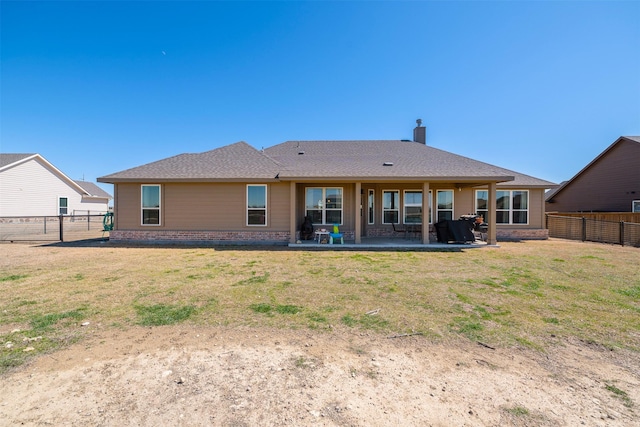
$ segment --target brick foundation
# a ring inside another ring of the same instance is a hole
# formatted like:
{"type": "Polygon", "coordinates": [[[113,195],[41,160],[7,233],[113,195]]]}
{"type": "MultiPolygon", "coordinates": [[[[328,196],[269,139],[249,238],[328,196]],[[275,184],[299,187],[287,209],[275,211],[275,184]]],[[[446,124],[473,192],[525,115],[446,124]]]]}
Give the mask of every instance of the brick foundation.
{"type": "Polygon", "coordinates": [[[217,244],[222,245],[226,244],[233,245],[264,244],[278,244],[283,245],[288,244],[290,236],[290,232],[262,231],[195,231],[155,230],[114,230],[110,232],[109,241],[116,243],[132,243],[165,244],[169,243],[176,244],[217,244]]]}
{"type": "MultiPolygon", "coordinates": [[[[504,229],[498,228],[496,233],[497,235],[497,240],[507,241],[512,240],[545,240],[549,238],[549,234],[547,229],[504,229]]],[[[402,233],[396,233],[390,228],[371,228],[367,230],[367,237],[398,237],[402,233]]],[[[430,242],[437,242],[437,234],[431,224],[430,226],[430,242]]]]}
{"type": "MultiPolygon", "coordinates": [[[[289,243],[290,233],[283,231],[183,231],[161,230],[112,230],[109,237],[110,241],[116,243],[177,244],[246,245],[253,244],[278,245],[285,245],[289,243]]],[[[547,229],[497,229],[497,241],[522,240],[547,240],[549,236],[547,229]]],[[[366,237],[397,237],[399,233],[394,233],[393,230],[383,229],[369,229],[366,237]]],[[[354,240],[355,236],[353,231],[343,232],[345,240],[354,240]]],[[[437,242],[436,232],[430,231],[430,242],[437,242]]],[[[299,232],[296,232],[296,240],[299,240],[299,232]]]]}
{"type": "Polygon", "coordinates": [[[497,241],[522,240],[545,240],[549,238],[549,233],[547,229],[497,229],[497,241]]]}

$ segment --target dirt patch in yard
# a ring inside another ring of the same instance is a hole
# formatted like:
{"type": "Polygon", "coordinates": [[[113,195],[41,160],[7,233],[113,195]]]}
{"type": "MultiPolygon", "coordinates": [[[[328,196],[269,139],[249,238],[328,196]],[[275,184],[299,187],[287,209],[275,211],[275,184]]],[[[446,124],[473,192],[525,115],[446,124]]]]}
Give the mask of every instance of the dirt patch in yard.
{"type": "Polygon", "coordinates": [[[435,343],[421,336],[390,338],[376,334],[356,333],[347,329],[328,332],[281,330],[254,328],[195,327],[182,325],[173,327],[133,328],[122,331],[89,326],[88,339],[58,352],[40,356],[31,363],[3,375],[0,399],[0,420],[6,425],[126,426],[131,425],[226,425],[243,426],[266,425],[378,426],[399,425],[468,426],[531,426],[554,425],[625,426],[638,425],[640,398],[640,363],[634,354],[577,341],[556,343],[545,354],[528,349],[493,349],[468,341],[435,343]]]}

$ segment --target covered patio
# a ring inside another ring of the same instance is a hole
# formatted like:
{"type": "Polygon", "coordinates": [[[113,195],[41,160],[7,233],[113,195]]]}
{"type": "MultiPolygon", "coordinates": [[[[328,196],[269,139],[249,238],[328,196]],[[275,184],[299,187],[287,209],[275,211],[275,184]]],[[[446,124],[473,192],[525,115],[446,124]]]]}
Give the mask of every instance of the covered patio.
{"type": "MultiPolygon", "coordinates": [[[[490,246],[497,247],[496,218],[496,178],[495,182],[441,182],[409,181],[405,180],[380,182],[328,182],[290,181],[290,237],[289,246],[323,247],[328,245],[311,240],[301,240],[301,225],[309,210],[309,190],[327,191],[332,190],[339,195],[334,212],[339,212],[339,220],[336,220],[345,239],[343,246],[362,248],[394,247],[415,249],[421,246],[451,248],[457,243],[446,243],[436,242],[435,223],[439,220],[437,195],[441,192],[451,194],[449,215],[446,219],[453,220],[475,211],[476,189],[485,189],[487,196],[486,210],[485,214],[488,218],[488,229],[481,241],[461,243],[461,247],[477,246],[482,247],[490,246]],[[398,201],[392,216],[388,217],[383,205],[385,193],[396,193],[398,201]],[[408,193],[418,197],[419,203],[409,206],[405,198],[408,193]],[[413,213],[412,222],[408,221],[409,212],[413,213]],[[430,231],[423,233],[423,226],[430,231]]],[[[333,224],[323,221],[313,223],[314,230],[331,230],[333,224]]],[[[328,207],[330,200],[325,199],[317,202],[321,210],[323,202],[328,207]]]]}
{"type": "Polygon", "coordinates": [[[467,243],[441,243],[435,242],[423,243],[422,239],[378,237],[361,237],[360,243],[357,243],[353,240],[345,239],[344,244],[336,243],[332,244],[326,243],[319,243],[315,240],[301,240],[300,243],[289,243],[287,247],[291,248],[309,250],[330,250],[335,251],[348,250],[409,250],[413,251],[418,250],[423,250],[427,251],[431,250],[440,251],[447,250],[458,251],[463,249],[496,248],[500,246],[496,244],[489,244],[485,241],[479,240],[467,243]]]}

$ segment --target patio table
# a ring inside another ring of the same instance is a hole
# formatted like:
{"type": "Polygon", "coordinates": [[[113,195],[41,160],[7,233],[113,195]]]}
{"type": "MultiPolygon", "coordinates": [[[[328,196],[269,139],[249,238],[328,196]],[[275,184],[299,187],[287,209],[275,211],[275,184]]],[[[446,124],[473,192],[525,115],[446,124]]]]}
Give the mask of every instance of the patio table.
{"type": "Polygon", "coordinates": [[[315,234],[318,245],[322,240],[322,236],[326,236],[326,240],[328,244],[329,238],[329,233],[331,233],[327,230],[317,230],[314,232],[315,234]]]}

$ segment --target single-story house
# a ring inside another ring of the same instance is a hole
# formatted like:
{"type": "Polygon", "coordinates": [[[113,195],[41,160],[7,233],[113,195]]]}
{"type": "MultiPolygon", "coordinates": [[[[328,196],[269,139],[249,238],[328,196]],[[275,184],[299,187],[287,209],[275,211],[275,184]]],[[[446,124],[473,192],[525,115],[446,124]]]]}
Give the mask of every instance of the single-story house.
{"type": "Polygon", "coordinates": [[[547,193],[546,204],[547,211],[562,212],[640,212],[640,136],[621,136],[572,178],[562,183],[555,191],[547,193]]]}
{"type": "Polygon", "coordinates": [[[178,242],[295,243],[300,237],[300,229],[305,217],[309,217],[316,228],[338,224],[346,239],[358,244],[368,237],[392,236],[394,226],[429,224],[429,232],[421,233],[422,244],[434,240],[433,223],[471,213],[481,214],[489,225],[487,243],[494,244],[497,239],[544,239],[548,237],[544,221],[545,212],[544,199],[545,189],[555,187],[553,183],[461,156],[426,145],[426,130],[419,124],[414,130],[414,140],[314,141],[289,141],[259,151],[243,141],[202,153],[179,155],[98,178],[99,182],[114,183],[114,203],[115,227],[109,238],[115,241],[178,242]]]}
{"type": "Polygon", "coordinates": [[[549,236],[545,226],[544,190],[555,187],[553,183],[441,150],[427,145],[425,128],[419,124],[414,130],[414,140],[348,141],[288,141],[259,151],[243,141],[202,153],[182,154],[98,178],[98,182],[114,183],[114,205],[115,223],[109,239],[121,242],[196,242],[253,244],[258,243],[281,244],[296,243],[300,237],[300,227],[307,216],[316,228],[338,224],[345,238],[357,244],[368,237],[381,237],[394,235],[394,226],[429,224],[429,232],[421,233],[422,244],[435,240],[433,224],[472,213],[481,215],[489,225],[487,243],[495,244],[498,239],[544,239],[549,236]]]}
{"type": "Polygon", "coordinates": [[[0,153],[0,217],[15,217],[102,214],[109,210],[109,202],[113,197],[103,190],[95,183],[73,180],[54,166],[39,154],[0,153]]]}

